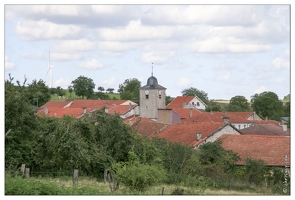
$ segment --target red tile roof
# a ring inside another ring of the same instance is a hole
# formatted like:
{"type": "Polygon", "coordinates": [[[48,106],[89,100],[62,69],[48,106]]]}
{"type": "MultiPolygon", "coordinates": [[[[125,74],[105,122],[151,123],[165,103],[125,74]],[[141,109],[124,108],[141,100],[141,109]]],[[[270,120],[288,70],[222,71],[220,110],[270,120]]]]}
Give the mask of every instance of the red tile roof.
{"type": "Polygon", "coordinates": [[[87,108],[96,109],[94,108],[100,109],[106,106],[108,106],[108,108],[110,108],[116,105],[119,105],[127,101],[128,100],[74,100],[70,106],[70,108],[87,108]]]}
{"type": "Polygon", "coordinates": [[[251,115],[254,113],[252,112],[228,112],[230,115],[239,116],[246,119],[251,115]]]}
{"type": "MultiPolygon", "coordinates": [[[[108,113],[111,114],[116,114],[114,113],[121,115],[122,115],[128,112],[130,109],[129,105],[117,105],[115,106],[114,106],[109,109],[108,108],[108,113]]],[[[131,105],[131,108],[133,108],[137,106],[138,105],[131,105]]]]}
{"type": "MultiPolygon", "coordinates": [[[[190,117],[190,109],[188,108],[173,108],[172,110],[179,114],[181,118],[181,119],[185,119],[190,117]]],[[[193,109],[192,107],[192,117],[199,115],[201,112],[202,114],[202,112],[196,109],[193,109]]]]}
{"type": "Polygon", "coordinates": [[[195,96],[178,96],[170,102],[170,103],[165,107],[169,109],[178,108],[183,108],[183,104],[185,101],[186,105],[190,103],[189,102],[195,98],[195,96]]]}
{"type": "Polygon", "coordinates": [[[290,137],[286,136],[276,136],[254,135],[235,135],[225,134],[219,138],[222,142],[222,146],[226,149],[231,150],[239,154],[241,161],[239,161],[235,164],[244,164],[247,157],[256,160],[261,159],[265,161],[268,166],[286,166],[285,159],[286,155],[289,159],[290,163],[290,137]]]}
{"type": "MultiPolygon", "coordinates": [[[[53,107],[49,107],[47,116],[60,118],[64,116],[65,115],[72,116],[77,118],[83,115],[84,112],[82,108],[65,108],[53,107]]],[[[45,109],[41,109],[43,110],[39,110],[37,114],[40,115],[44,114],[45,116],[45,109]]]]}
{"type": "Polygon", "coordinates": [[[265,135],[271,135],[275,136],[276,135],[285,136],[289,136],[290,134],[290,132],[284,131],[283,130],[282,126],[271,124],[256,124],[256,125],[248,127],[248,128],[241,129],[240,131],[245,134],[265,135]]]}
{"type": "Polygon", "coordinates": [[[57,107],[62,108],[71,103],[71,102],[62,101],[58,101],[54,102],[52,101],[50,101],[48,102],[42,106],[40,107],[42,108],[49,107],[47,108],[52,107],[57,107]]]}
{"type": "Polygon", "coordinates": [[[205,138],[215,131],[224,126],[224,124],[222,123],[181,123],[179,124],[175,124],[171,125],[157,135],[157,137],[166,139],[171,142],[178,142],[192,146],[194,146],[196,142],[197,144],[196,135],[199,132],[203,133],[202,134],[202,138],[205,138]]]}
{"type": "Polygon", "coordinates": [[[143,118],[135,117],[127,120],[124,120],[125,122],[130,124],[132,129],[137,131],[141,136],[150,138],[151,137],[155,136],[155,134],[156,134],[170,125],[159,123],[157,122],[148,118],[143,118]],[[131,124],[130,121],[133,121],[131,124]]]}
{"type": "Polygon", "coordinates": [[[218,123],[222,123],[223,121],[223,117],[229,117],[229,122],[232,123],[248,123],[252,122],[248,120],[239,116],[235,116],[228,113],[220,112],[211,112],[213,113],[207,112],[201,112],[199,115],[189,118],[182,120],[184,122],[207,122],[218,123]]]}

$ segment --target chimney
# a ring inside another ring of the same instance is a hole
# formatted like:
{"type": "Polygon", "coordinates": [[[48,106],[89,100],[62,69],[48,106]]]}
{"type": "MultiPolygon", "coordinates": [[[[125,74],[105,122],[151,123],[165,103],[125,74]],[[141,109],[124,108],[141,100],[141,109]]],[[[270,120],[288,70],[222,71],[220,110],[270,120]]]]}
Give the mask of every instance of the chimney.
{"type": "Polygon", "coordinates": [[[105,106],[105,113],[108,113],[108,103],[106,103],[105,106]]]}
{"type": "Polygon", "coordinates": [[[201,132],[197,132],[196,135],[196,140],[199,141],[202,139],[202,133],[201,132]]]}
{"type": "Polygon", "coordinates": [[[287,132],[287,125],[282,125],[283,131],[287,132]]]}
{"type": "Polygon", "coordinates": [[[222,115],[223,121],[224,124],[229,123],[229,117],[223,116],[222,115]]]}
{"type": "Polygon", "coordinates": [[[266,123],[268,121],[268,117],[266,117],[265,119],[266,123]]]}
{"type": "Polygon", "coordinates": [[[83,107],[83,114],[87,113],[86,112],[86,107],[83,107]]]}
{"type": "Polygon", "coordinates": [[[129,102],[129,110],[133,109],[132,108],[131,102],[129,102]]]}
{"type": "Polygon", "coordinates": [[[48,112],[48,107],[45,107],[45,113],[47,116],[48,112]]]}
{"type": "Polygon", "coordinates": [[[189,117],[192,117],[192,108],[190,108],[190,113],[189,117]]]}
{"type": "Polygon", "coordinates": [[[187,106],[186,105],[186,102],[184,100],[183,102],[183,107],[187,106]]]}

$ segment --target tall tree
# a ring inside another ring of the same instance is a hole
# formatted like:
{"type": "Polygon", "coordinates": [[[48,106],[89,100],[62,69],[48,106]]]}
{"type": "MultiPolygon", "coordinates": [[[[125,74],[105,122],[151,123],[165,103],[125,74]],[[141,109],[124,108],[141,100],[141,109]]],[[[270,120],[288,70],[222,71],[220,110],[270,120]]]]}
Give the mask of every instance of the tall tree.
{"type": "Polygon", "coordinates": [[[257,93],[251,97],[251,102],[253,110],[260,116],[264,118],[268,117],[268,119],[276,120],[278,121],[282,120],[279,118],[284,114],[283,111],[283,105],[281,101],[279,99],[276,93],[272,92],[262,92],[264,93],[257,94],[257,93]]]}
{"type": "Polygon", "coordinates": [[[123,84],[119,84],[119,88],[118,91],[122,100],[129,100],[133,101],[138,104],[139,104],[139,92],[140,84],[141,84],[139,80],[135,78],[131,79],[130,77],[130,79],[126,79],[123,84]]]}
{"type": "Polygon", "coordinates": [[[250,107],[247,99],[243,96],[238,95],[236,96],[231,98],[229,105],[225,108],[227,111],[238,112],[246,112],[250,110],[250,107]]]}
{"type": "Polygon", "coordinates": [[[27,94],[30,104],[33,105],[41,106],[48,102],[49,101],[51,97],[50,90],[46,85],[44,81],[42,80],[36,81],[38,80],[32,80],[34,81],[30,84],[28,84],[27,90],[27,94]]]}
{"type": "Polygon", "coordinates": [[[95,85],[92,79],[83,76],[79,76],[78,78],[72,81],[73,86],[75,93],[76,94],[80,96],[84,99],[85,96],[88,99],[92,96],[94,91],[95,85]]]}
{"type": "Polygon", "coordinates": [[[200,98],[207,106],[209,102],[208,95],[206,92],[193,87],[191,87],[186,89],[185,89],[181,91],[182,95],[185,96],[196,96],[200,98]]]}
{"type": "Polygon", "coordinates": [[[106,91],[111,94],[113,93],[114,89],[115,88],[107,88],[106,91]]]}
{"type": "Polygon", "coordinates": [[[100,86],[97,88],[99,92],[104,92],[105,90],[105,88],[101,86],[100,86]]]}

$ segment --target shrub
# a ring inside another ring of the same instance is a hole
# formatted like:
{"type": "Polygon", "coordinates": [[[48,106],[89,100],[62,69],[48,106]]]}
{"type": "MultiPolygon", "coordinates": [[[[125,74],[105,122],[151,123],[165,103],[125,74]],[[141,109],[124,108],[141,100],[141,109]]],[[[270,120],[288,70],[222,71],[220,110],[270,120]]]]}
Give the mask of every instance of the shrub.
{"type": "Polygon", "coordinates": [[[162,167],[154,165],[153,166],[145,164],[141,164],[138,162],[134,162],[132,163],[119,165],[116,170],[116,177],[120,184],[122,184],[129,188],[129,189],[143,192],[144,191],[150,186],[156,185],[156,184],[161,182],[165,179],[166,173],[164,169],[162,167]]]}

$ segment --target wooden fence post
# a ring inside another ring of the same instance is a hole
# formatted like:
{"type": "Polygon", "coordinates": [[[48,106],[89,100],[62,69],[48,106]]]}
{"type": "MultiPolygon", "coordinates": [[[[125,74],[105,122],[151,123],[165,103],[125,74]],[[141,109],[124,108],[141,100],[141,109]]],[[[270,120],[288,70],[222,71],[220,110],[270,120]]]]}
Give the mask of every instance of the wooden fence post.
{"type": "Polygon", "coordinates": [[[26,178],[30,177],[30,168],[25,168],[25,176],[26,178]]]}
{"type": "Polygon", "coordinates": [[[162,193],[160,194],[164,195],[164,187],[162,187],[162,193]]]}
{"type": "Polygon", "coordinates": [[[78,170],[74,170],[73,177],[73,184],[76,185],[78,181],[78,170]]]}
{"type": "Polygon", "coordinates": [[[21,173],[23,178],[25,175],[25,164],[22,164],[21,169],[21,173]]]}

